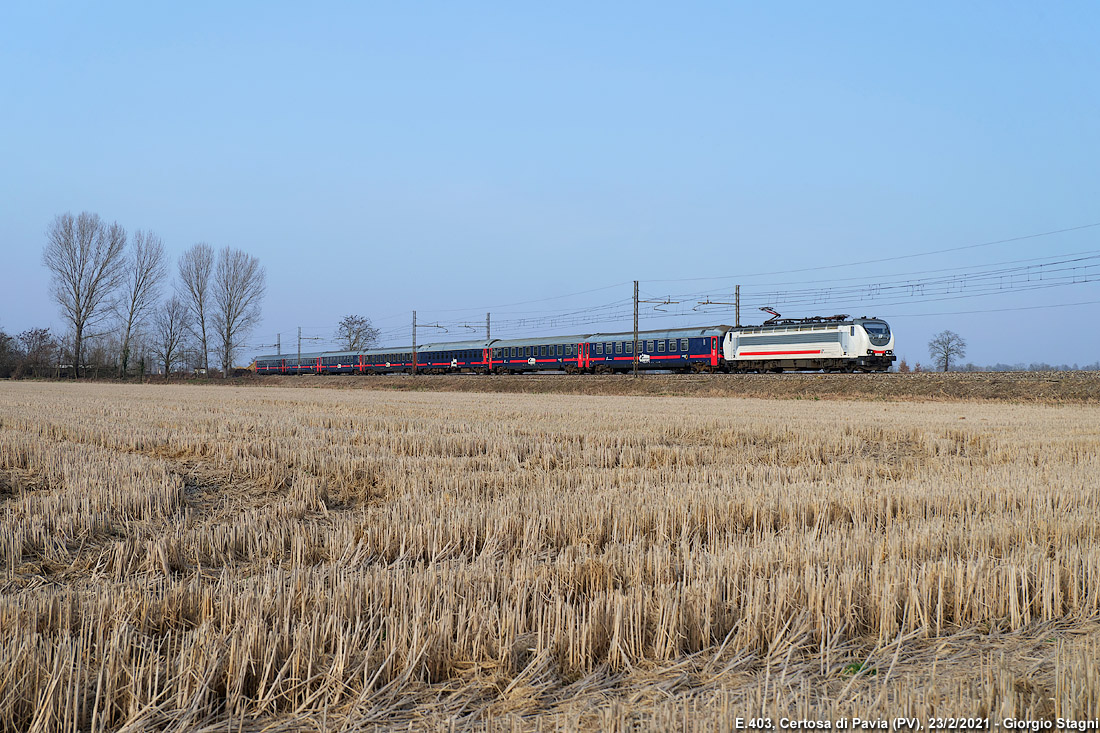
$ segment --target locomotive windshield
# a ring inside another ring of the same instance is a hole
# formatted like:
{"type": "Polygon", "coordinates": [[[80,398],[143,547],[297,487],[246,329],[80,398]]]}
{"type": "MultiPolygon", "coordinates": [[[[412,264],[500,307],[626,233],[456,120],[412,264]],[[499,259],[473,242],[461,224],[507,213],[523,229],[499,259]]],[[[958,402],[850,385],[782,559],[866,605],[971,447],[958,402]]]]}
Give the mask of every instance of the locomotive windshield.
{"type": "Polygon", "coordinates": [[[872,344],[878,346],[884,346],[889,342],[890,336],[889,326],[885,322],[879,321],[866,321],[863,325],[867,333],[872,344]]]}

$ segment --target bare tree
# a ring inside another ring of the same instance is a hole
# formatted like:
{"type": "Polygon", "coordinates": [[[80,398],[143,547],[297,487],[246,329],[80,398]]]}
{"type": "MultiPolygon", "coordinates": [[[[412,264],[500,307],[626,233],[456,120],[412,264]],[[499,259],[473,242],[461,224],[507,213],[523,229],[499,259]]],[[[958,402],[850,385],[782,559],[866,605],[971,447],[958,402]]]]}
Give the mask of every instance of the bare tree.
{"type": "Polygon", "coordinates": [[[92,370],[93,379],[99,379],[101,372],[109,374],[113,369],[114,356],[119,352],[118,340],[113,332],[103,332],[85,335],[86,348],[83,347],[81,360],[74,362],[74,366],[78,367],[86,374],[92,370]]]}
{"type": "Polygon", "coordinates": [[[166,274],[166,260],[163,242],[155,233],[137,230],[132,237],[130,251],[127,258],[124,278],[117,306],[122,327],[122,337],[118,377],[126,376],[129,363],[132,337],[135,329],[140,328],[156,305],[160,285],[166,274]]]}
{"type": "Polygon", "coordinates": [[[111,296],[120,284],[124,272],[126,236],[125,230],[115,222],[107,226],[95,213],[84,212],[75,217],[70,213],[58,215],[47,229],[47,243],[43,252],[43,263],[52,272],[51,294],[60,306],[64,319],[72,326],[74,342],[74,362],[77,377],[83,360],[82,348],[86,328],[100,321],[104,316],[111,296]]]}
{"type": "Polygon", "coordinates": [[[216,333],[215,350],[221,361],[223,376],[227,376],[232,365],[235,351],[241,347],[244,339],[260,319],[260,306],[266,290],[266,275],[257,258],[242,251],[227,247],[220,250],[213,284],[211,321],[216,333]]]}
{"type": "Polygon", "coordinates": [[[188,317],[188,308],[180,298],[174,296],[160,306],[154,314],[152,340],[153,354],[164,368],[166,381],[173,367],[183,360],[185,353],[188,317]]]}
{"type": "Polygon", "coordinates": [[[22,332],[17,337],[22,347],[22,362],[20,370],[23,374],[28,371],[36,377],[48,372],[57,350],[57,341],[48,328],[32,328],[22,332]]]}
{"type": "Polygon", "coordinates": [[[181,256],[178,263],[181,294],[190,314],[190,326],[199,343],[202,367],[209,373],[207,326],[210,308],[210,286],[214,268],[214,251],[208,244],[201,242],[194,245],[181,256]]]}
{"type": "Polygon", "coordinates": [[[8,378],[16,371],[21,354],[15,337],[9,335],[0,329],[0,378],[8,378]]]}
{"type": "Polygon", "coordinates": [[[944,372],[949,371],[952,360],[961,360],[966,354],[966,341],[958,334],[948,329],[932,337],[928,345],[930,356],[936,366],[944,372]]]}
{"type": "Polygon", "coordinates": [[[358,351],[366,349],[377,341],[380,333],[378,329],[373,327],[370,319],[356,315],[347,315],[339,323],[335,336],[342,349],[346,351],[358,351]]]}

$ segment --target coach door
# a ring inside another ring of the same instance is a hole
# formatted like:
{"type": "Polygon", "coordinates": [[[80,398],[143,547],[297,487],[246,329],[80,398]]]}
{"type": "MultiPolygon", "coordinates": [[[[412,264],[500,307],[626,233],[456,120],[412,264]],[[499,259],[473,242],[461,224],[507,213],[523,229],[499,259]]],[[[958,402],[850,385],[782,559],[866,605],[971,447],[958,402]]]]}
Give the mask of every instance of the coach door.
{"type": "Polygon", "coordinates": [[[712,336],[710,340],[711,340],[711,366],[718,366],[718,341],[717,337],[712,336]]]}

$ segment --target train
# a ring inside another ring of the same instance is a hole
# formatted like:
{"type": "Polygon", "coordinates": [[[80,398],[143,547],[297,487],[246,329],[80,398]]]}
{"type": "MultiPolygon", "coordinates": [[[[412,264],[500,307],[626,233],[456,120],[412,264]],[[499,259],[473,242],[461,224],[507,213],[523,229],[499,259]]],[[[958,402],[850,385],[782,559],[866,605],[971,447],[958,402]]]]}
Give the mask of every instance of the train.
{"type": "MultiPolygon", "coordinates": [[[[885,372],[895,360],[894,336],[887,322],[877,317],[852,318],[845,314],[827,317],[783,318],[776,316],[755,327],[719,325],[637,332],[637,369],[692,373],[775,373],[787,371],[885,372]]],[[[381,374],[402,373],[435,374],[467,372],[490,374],[513,374],[537,372],[564,372],[570,374],[611,373],[633,371],[635,359],[634,331],[615,333],[596,333],[516,339],[473,340],[348,351],[333,351],[303,354],[276,354],[255,357],[254,368],[257,375],[284,374],[381,374]]]]}

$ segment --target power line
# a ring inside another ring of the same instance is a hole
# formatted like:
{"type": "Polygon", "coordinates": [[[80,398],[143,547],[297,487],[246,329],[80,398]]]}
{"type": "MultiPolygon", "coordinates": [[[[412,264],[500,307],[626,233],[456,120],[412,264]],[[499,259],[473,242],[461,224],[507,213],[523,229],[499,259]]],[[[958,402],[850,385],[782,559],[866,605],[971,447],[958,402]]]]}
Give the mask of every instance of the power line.
{"type": "Polygon", "coordinates": [[[1023,306],[992,309],[946,312],[905,314],[894,313],[883,316],[893,318],[953,315],[978,314],[988,313],[1033,310],[1068,307],[1087,305],[1100,304],[1100,300],[1091,300],[1072,303],[1066,303],[1030,306],[1023,306]]]}
{"type": "MultiPolygon", "coordinates": [[[[1035,257],[1001,261],[976,265],[971,265],[900,272],[885,273],[878,275],[864,275],[845,277],[832,277],[814,280],[795,280],[753,284],[753,288],[776,287],[791,285],[811,285],[817,283],[839,283],[856,281],[865,282],[872,279],[879,281],[883,278],[909,278],[914,275],[919,275],[954,272],[959,273],[982,268],[1036,262],[1053,258],[1070,258],[1100,254],[1100,250],[1094,249],[1067,253],[1051,254],[1035,257]]],[[[716,294],[712,288],[694,293],[683,294],[679,296],[684,298],[697,297],[704,297],[716,294]]]]}
{"type": "Polygon", "coordinates": [[[825,270],[859,265],[874,264],[967,250],[1027,240],[1093,228],[1100,227],[1100,221],[1083,225],[974,244],[882,258],[862,260],[851,262],[777,271],[735,275],[657,280],[650,280],[647,282],[684,282],[744,278],[825,270]]]}
{"type": "MultiPolygon", "coordinates": [[[[881,276],[869,283],[866,278],[850,277],[762,284],[753,287],[741,300],[746,307],[771,306],[784,309],[826,306],[868,308],[1015,293],[1100,281],[1100,249],[1061,255],[1018,259],[976,266],[933,269],[881,276]],[[831,287],[776,288],[788,284],[811,285],[817,283],[834,283],[831,287]],[[932,277],[914,278],[917,274],[932,274],[932,277]]],[[[628,284],[624,282],[570,293],[491,306],[504,311],[494,319],[497,333],[513,337],[521,333],[623,322],[631,318],[632,299],[626,298],[591,306],[568,309],[505,310],[528,304],[543,303],[602,291],[628,284]]],[[[685,294],[638,292],[650,300],[660,299],[646,315],[649,320],[696,319],[705,314],[718,315],[708,306],[728,306],[729,293],[711,290],[685,294]],[[672,307],[690,301],[691,307],[672,307]]],[[[1098,227],[1097,223],[963,246],[862,261],[746,275],[742,277],[827,270],[846,266],[887,262],[1027,240],[1098,227]]],[[[407,325],[379,329],[379,343],[407,334],[407,325]]],[[[466,320],[439,321],[435,322],[445,334],[451,329],[473,329],[466,320]]],[[[652,280],[656,283],[724,280],[734,276],[652,280]]],[[[459,313],[479,310],[484,307],[441,309],[436,313],[459,313]]],[[[308,326],[309,331],[333,331],[335,326],[308,326]]],[[[960,313],[1032,309],[1028,307],[959,312],[960,313]]],[[[334,344],[333,338],[316,336],[308,339],[334,344]]],[[[399,317],[399,313],[376,320],[382,322],[399,317]]]]}

